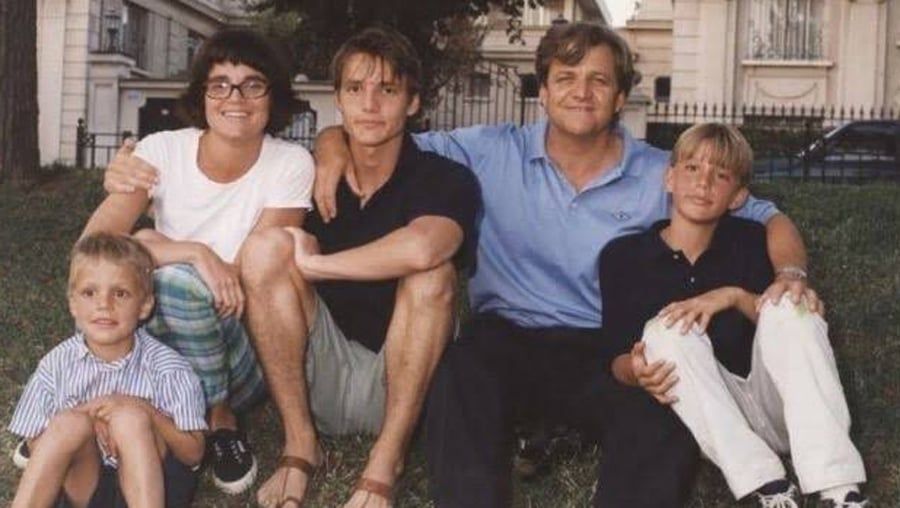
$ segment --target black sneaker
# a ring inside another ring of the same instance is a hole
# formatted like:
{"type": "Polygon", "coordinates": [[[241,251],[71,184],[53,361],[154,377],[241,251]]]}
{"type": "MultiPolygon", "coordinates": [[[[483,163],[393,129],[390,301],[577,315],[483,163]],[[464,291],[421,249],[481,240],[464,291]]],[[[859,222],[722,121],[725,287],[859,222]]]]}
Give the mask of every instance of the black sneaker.
{"type": "Polygon", "coordinates": [[[30,451],[26,440],[22,439],[18,444],[14,450],[12,457],[14,465],[20,469],[25,469],[27,465],[30,458],[30,451]]]}
{"type": "Polygon", "coordinates": [[[245,435],[241,432],[229,429],[219,429],[207,435],[207,458],[208,464],[212,469],[214,484],[221,490],[227,494],[232,495],[240,494],[249,488],[255,480],[257,473],[257,462],[250,449],[245,435]]]}
{"type": "Polygon", "coordinates": [[[768,483],[759,489],[754,494],[758,501],[760,508],[799,508],[800,504],[800,494],[798,489],[789,481],[784,479],[773,481],[768,483]]]}
{"type": "Polygon", "coordinates": [[[819,504],[823,508],[862,508],[868,506],[868,501],[860,492],[852,491],[847,493],[843,502],[838,503],[833,500],[824,500],[819,504]]]}

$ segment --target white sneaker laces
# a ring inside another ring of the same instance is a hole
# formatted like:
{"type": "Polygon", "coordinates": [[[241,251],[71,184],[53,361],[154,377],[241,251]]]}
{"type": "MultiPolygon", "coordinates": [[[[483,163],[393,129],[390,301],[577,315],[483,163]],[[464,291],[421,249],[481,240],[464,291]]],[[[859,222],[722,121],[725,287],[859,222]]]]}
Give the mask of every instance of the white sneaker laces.
{"type": "Polygon", "coordinates": [[[760,496],[760,508],[799,508],[799,507],[794,498],[791,491],[778,493],[772,495],[760,496]]]}

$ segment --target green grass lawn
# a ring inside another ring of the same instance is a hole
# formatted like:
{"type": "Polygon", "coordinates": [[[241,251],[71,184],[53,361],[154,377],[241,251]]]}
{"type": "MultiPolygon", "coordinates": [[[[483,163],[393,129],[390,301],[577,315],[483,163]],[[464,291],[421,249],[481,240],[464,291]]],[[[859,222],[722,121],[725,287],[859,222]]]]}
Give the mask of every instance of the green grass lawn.
{"type": "MultiPolygon", "coordinates": [[[[900,186],[852,186],[768,184],[757,187],[756,194],[772,199],[797,222],[806,236],[811,258],[811,280],[828,305],[831,336],[854,419],[853,435],[864,457],[870,479],[866,489],[876,507],[900,506],[900,333],[900,186]]],[[[0,187],[0,414],[5,427],[21,389],[39,358],[73,330],[64,299],[67,251],[102,194],[96,176],[78,172],[64,172],[25,194],[0,187]]],[[[598,451],[591,447],[560,451],[550,473],[536,482],[517,486],[517,506],[532,507],[586,506],[593,487],[598,451]]],[[[338,506],[346,497],[365,459],[369,441],[365,437],[325,441],[329,467],[316,481],[309,506],[338,506]]],[[[249,416],[248,426],[261,463],[261,478],[268,477],[279,449],[279,422],[273,406],[266,404],[249,416]]],[[[428,506],[424,462],[420,453],[414,451],[401,485],[397,506],[428,506]]],[[[734,505],[719,474],[711,467],[703,468],[692,506],[705,507],[734,505]]],[[[252,494],[228,499],[215,491],[209,478],[204,478],[197,506],[252,506],[252,494]]],[[[10,460],[0,456],[0,504],[10,502],[19,477],[10,460]]],[[[16,440],[7,432],[0,434],[0,452],[7,457],[16,440]]]]}

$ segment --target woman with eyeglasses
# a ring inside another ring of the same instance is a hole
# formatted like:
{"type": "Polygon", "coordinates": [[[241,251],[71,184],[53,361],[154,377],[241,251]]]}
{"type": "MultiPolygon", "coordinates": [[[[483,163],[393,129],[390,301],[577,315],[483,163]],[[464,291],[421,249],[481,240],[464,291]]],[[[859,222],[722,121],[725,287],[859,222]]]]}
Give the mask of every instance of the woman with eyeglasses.
{"type": "Polygon", "coordinates": [[[244,434],[239,430],[235,413],[260,400],[266,387],[259,365],[240,319],[244,308],[244,292],[241,285],[240,264],[242,243],[252,231],[270,227],[299,226],[310,203],[314,171],[312,156],[301,146],[271,137],[288,125],[297,105],[290,86],[290,72],[281,55],[262,36],[244,29],[219,32],[204,43],[194,62],[188,88],[179,100],[179,112],[191,127],[148,135],[133,148],[126,144],[111,163],[111,170],[126,174],[156,175],[149,191],[138,185],[131,193],[111,193],[90,218],[83,234],[99,231],[131,233],[141,214],[150,209],[155,228],[139,230],[133,235],[153,253],[158,268],[155,272],[156,311],[146,326],[149,332],[185,356],[201,379],[208,410],[207,463],[211,465],[216,486],[232,495],[246,490],[255,480],[257,465],[244,434]]]}

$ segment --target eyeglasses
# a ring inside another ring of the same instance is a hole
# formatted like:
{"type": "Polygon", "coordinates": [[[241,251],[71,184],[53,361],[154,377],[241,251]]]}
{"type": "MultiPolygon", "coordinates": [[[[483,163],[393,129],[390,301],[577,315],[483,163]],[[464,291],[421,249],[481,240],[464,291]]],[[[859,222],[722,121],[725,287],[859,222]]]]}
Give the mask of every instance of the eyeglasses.
{"type": "Polygon", "coordinates": [[[226,99],[230,97],[235,89],[239,92],[240,96],[245,99],[256,99],[265,96],[269,91],[271,86],[267,81],[255,78],[249,78],[238,84],[233,84],[226,80],[215,80],[207,81],[204,86],[206,96],[212,99],[226,99]]]}

